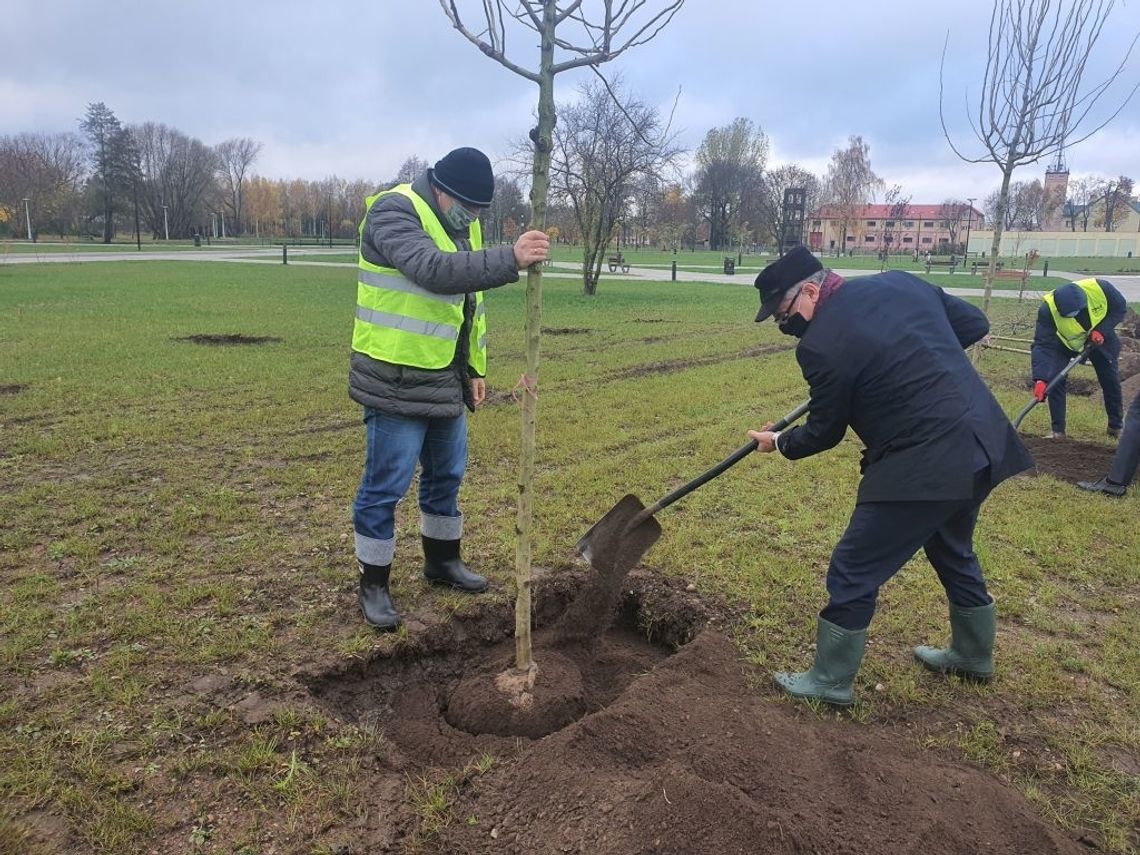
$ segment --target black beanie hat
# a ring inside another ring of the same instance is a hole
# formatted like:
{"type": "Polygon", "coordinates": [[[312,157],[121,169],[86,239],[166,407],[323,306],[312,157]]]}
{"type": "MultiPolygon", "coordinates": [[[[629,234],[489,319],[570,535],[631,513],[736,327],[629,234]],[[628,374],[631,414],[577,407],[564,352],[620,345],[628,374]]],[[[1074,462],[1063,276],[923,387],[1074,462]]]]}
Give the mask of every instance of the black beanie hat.
{"type": "Polygon", "coordinates": [[[755,320],[761,322],[773,314],[789,289],[823,269],[822,265],[810,250],[801,245],[793,248],[780,258],[765,267],[757,277],[754,283],[756,288],[760,291],[761,306],[755,320]]]}
{"type": "Polygon", "coordinates": [[[474,148],[464,147],[451,151],[436,163],[433,169],[429,171],[429,177],[437,186],[449,195],[466,204],[483,208],[487,207],[491,204],[494,192],[494,177],[490,162],[486,155],[474,148]]]}

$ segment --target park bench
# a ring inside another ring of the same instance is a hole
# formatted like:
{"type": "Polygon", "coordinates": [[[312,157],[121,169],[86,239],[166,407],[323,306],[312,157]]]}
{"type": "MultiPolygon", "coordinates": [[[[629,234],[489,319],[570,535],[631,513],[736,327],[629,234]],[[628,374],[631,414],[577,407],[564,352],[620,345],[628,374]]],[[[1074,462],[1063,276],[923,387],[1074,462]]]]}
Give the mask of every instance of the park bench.
{"type": "Polygon", "coordinates": [[[618,255],[608,257],[608,268],[611,273],[615,272],[620,268],[623,273],[628,273],[630,269],[630,265],[620,252],[618,255]]]}
{"type": "Polygon", "coordinates": [[[947,267],[949,273],[953,274],[958,264],[958,259],[954,256],[946,258],[929,258],[925,259],[925,271],[928,275],[933,267],[947,267]]]}
{"type": "Polygon", "coordinates": [[[1029,275],[1028,270],[999,270],[994,273],[994,279],[1009,280],[1019,280],[1023,287],[1029,275]]]}
{"type": "MultiPolygon", "coordinates": [[[[988,268],[989,264],[989,260],[978,260],[971,263],[971,275],[975,275],[981,269],[984,273],[988,268]]],[[[1002,271],[1004,262],[998,261],[995,270],[998,272],[1002,271]]]]}

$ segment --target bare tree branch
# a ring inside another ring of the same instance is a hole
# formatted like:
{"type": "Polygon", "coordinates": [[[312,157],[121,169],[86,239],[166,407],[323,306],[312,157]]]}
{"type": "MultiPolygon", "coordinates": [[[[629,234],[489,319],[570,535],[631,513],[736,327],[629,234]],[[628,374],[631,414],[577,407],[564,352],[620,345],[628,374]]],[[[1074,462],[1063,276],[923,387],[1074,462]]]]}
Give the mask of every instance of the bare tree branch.
{"type": "MultiPolygon", "coordinates": [[[[966,115],[972,132],[983,150],[976,156],[967,153],[953,141],[943,106],[945,98],[945,67],[949,37],[944,42],[939,81],[939,114],[944,137],[953,152],[966,163],[993,162],[1002,172],[1002,184],[995,202],[991,261],[983,299],[983,309],[988,313],[992,282],[1010,201],[1011,175],[1017,166],[1035,162],[1089,138],[1120,114],[1140,86],[1140,80],[1123,97],[1116,109],[1092,128],[1078,132],[1107,93],[1120,80],[1140,36],[1137,32],[1118,64],[1104,79],[1089,86],[1084,80],[1090,58],[1116,2],[1110,0],[995,0],[990,19],[987,55],[975,112],[969,108],[968,94],[966,115]]],[[[1037,205],[1038,214],[1020,216],[1019,222],[1039,222],[1041,205],[1037,205]]]]}

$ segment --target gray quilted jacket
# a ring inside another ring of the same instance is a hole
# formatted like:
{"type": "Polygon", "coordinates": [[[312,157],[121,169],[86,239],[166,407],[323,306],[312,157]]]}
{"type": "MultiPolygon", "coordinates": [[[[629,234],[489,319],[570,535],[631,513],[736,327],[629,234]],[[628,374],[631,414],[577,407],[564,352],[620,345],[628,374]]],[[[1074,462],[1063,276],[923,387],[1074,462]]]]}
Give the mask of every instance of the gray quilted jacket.
{"type": "MultiPolygon", "coordinates": [[[[511,246],[498,246],[471,252],[467,235],[448,231],[460,251],[453,253],[442,252],[423,229],[411,201],[397,193],[378,199],[367,213],[361,248],[365,260],[378,265],[396,268],[418,285],[437,294],[469,294],[518,281],[519,273],[511,246]]],[[[467,347],[474,308],[474,296],[469,296],[465,303],[465,322],[458,338],[455,357],[448,368],[431,370],[385,362],[356,351],[352,353],[348,388],[351,398],[360,404],[393,415],[413,417],[457,417],[465,405],[472,410],[467,347]]],[[[429,185],[430,169],[413,183],[412,189],[440,215],[429,185]]]]}

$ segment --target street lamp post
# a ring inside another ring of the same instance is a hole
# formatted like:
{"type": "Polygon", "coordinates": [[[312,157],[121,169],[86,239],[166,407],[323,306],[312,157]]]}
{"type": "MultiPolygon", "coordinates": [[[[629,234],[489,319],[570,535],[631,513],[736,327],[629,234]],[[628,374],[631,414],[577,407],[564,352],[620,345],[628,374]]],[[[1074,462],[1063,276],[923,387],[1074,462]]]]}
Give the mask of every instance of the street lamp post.
{"type": "Polygon", "coordinates": [[[30,209],[29,205],[30,201],[26,196],[23,200],[25,207],[26,218],[27,236],[29,242],[33,241],[33,236],[30,219],[30,209]]]}
{"type": "Polygon", "coordinates": [[[162,206],[164,217],[164,228],[165,240],[169,242],[169,234],[168,217],[167,210],[168,206],[164,204],[162,206]]]}
{"type": "Polygon", "coordinates": [[[973,203],[976,197],[968,197],[967,201],[969,205],[967,230],[963,256],[964,258],[968,257],[969,247],[969,242],[970,230],[972,223],[973,203]]]}

